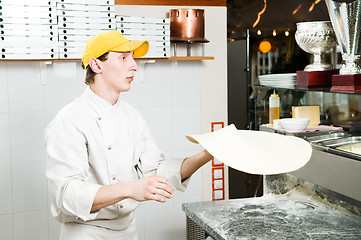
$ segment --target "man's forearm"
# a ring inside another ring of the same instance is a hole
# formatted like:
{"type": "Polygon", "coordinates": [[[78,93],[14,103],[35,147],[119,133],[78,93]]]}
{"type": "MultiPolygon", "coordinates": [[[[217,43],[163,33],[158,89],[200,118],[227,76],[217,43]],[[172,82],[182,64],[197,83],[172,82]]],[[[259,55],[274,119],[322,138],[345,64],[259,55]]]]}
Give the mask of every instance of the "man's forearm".
{"type": "Polygon", "coordinates": [[[211,160],[214,157],[205,150],[203,150],[203,151],[185,159],[182,164],[180,174],[181,172],[181,179],[184,180],[188,178],[196,171],[205,164],[211,160]]]}
{"type": "Polygon", "coordinates": [[[167,179],[157,176],[153,175],[137,180],[128,182],[124,182],[110,185],[101,186],[95,196],[92,207],[91,212],[97,211],[105,207],[109,206],[127,198],[131,198],[137,201],[145,201],[152,200],[160,202],[164,202],[172,197],[173,190],[171,185],[167,179]]]}
{"type": "Polygon", "coordinates": [[[94,199],[92,207],[91,212],[94,212],[99,210],[102,208],[109,206],[129,197],[129,183],[117,183],[119,184],[105,185],[100,187],[94,199]]]}

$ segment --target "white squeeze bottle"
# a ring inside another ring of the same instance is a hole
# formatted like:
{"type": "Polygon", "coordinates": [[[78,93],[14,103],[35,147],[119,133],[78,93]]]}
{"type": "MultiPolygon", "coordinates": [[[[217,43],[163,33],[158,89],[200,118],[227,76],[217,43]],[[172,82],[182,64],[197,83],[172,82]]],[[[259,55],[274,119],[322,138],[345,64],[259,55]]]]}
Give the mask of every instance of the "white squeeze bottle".
{"type": "Polygon", "coordinates": [[[273,94],[270,95],[269,100],[269,122],[273,127],[273,120],[275,119],[279,119],[280,117],[280,99],[278,95],[277,93],[276,95],[275,89],[273,93],[273,94]]]}

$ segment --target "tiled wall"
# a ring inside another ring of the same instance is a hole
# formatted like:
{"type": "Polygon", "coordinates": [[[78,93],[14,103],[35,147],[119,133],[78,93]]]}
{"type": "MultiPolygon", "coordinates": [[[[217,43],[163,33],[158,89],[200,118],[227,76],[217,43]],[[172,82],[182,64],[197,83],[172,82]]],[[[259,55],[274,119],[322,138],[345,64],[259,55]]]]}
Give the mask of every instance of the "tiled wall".
{"type": "MultiPolygon", "coordinates": [[[[61,107],[70,102],[84,91],[85,86],[83,82],[84,74],[79,62],[57,62],[46,66],[46,78],[41,80],[40,67],[40,62],[0,62],[0,190],[1,194],[0,203],[0,236],[1,240],[58,239],[59,225],[49,214],[48,190],[44,171],[46,162],[43,135],[45,127],[61,107]]],[[[139,69],[145,74],[139,74],[133,83],[130,92],[121,94],[121,98],[140,109],[149,124],[154,137],[160,149],[164,151],[168,157],[184,157],[202,150],[199,146],[191,143],[183,136],[187,133],[200,133],[200,61],[158,61],[154,63],[147,63],[139,69]]],[[[136,210],[137,226],[140,240],[185,240],[185,216],[181,208],[182,202],[201,201],[201,175],[199,171],[194,175],[189,187],[185,193],[176,192],[173,199],[164,204],[152,202],[146,202],[136,210]]]]}

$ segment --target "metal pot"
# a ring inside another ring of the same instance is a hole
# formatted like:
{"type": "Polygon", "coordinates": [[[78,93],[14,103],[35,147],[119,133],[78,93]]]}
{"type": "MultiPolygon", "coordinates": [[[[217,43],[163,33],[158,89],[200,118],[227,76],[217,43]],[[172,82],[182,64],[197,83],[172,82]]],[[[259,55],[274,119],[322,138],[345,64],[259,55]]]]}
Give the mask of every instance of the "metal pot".
{"type": "Polygon", "coordinates": [[[170,40],[173,42],[209,42],[204,36],[204,28],[205,30],[204,18],[205,14],[203,9],[170,9],[170,40]]]}

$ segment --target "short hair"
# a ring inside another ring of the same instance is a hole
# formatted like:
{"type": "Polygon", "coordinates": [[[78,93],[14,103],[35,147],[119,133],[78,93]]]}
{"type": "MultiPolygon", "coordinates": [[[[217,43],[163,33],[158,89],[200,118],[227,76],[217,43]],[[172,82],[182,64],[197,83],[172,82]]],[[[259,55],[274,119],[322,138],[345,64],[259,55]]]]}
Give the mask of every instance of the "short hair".
{"type": "MultiPolygon", "coordinates": [[[[85,84],[89,85],[94,82],[94,77],[96,74],[91,68],[89,64],[86,68],[85,68],[83,62],[82,64],[82,68],[84,69],[86,69],[85,84]]],[[[108,56],[109,52],[107,52],[105,53],[99,57],[96,59],[98,59],[103,62],[107,60],[108,58],[108,56]]]]}

